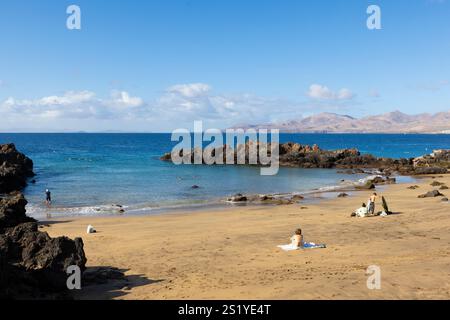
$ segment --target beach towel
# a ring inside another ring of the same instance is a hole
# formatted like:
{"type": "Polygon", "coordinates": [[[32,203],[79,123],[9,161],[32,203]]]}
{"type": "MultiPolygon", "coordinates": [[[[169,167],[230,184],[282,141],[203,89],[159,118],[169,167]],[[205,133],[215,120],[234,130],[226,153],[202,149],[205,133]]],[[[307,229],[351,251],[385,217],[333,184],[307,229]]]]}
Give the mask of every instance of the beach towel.
{"type": "Polygon", "coordinates": [[[292,251],[300,249],[300,247],[299,247],[294,244],[289,244],[285,245],[280,245],[276,247],[280,248],[285,251],[292,251]]]}
{"type": "Polygon", "coordinates": [[[306,242],[300,247],[299,247],[294,244],[280,245],[276,247],[280,248],[285,251],[292,251],[302,249],[309,249],[322,248],[326,248],[326,245],[324,244],[316,244],[312,242],[306,242]]]}
{"type": "Polygon", "coordinates": [[[307,249],[322,248],[326,248],[326,245],[324,244],[316,244],[312,242],[307,243],[305,242],[302,247],[302,248],[307,249]]]}

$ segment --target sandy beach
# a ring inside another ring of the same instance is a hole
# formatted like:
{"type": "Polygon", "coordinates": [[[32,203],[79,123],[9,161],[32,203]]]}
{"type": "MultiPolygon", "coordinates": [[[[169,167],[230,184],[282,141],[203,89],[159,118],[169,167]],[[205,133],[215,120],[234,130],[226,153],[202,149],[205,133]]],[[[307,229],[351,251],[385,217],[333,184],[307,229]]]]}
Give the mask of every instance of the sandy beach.
{"type": "MultiPolygon", "coordinates": [[[[131,216],[53,219],[42,222],[42,230],[53,236],[83,237],[89,267],[100,266],[116,267],[125,270],[129,284],[124,287],[113,283],[84,287],[76,296],[83,299],[338,299],[450,299],[450,203],[441,201],[442,197],[419,199],[417,195],[439,188],[430,186],[431,182],[438,181],[450,186],[450,174],[445,176],[420,178],[417,182],[418,190],[407,189],[410,184],[388,185],[378,192],[386,197],[390,208],[395,214],[387,217],[351,218],[350,213],[366,201],[371,191],[354,192],[350,197],[322,201],[318,203],[260,207],[238,207],[229,209],[144,216],[131,216]],[[293,230],[302,227],[305,240],[328,244],[326,249],[303,250],[284,252],[276,246],[288,243],[293,230]],[[366,270],[371,264],[381,267],[381,290],[368,290],[366,283],[367,279],[366,270]],[[86,228],[91,223],[99,232],[87,236],[86,228]]],[[[450,197],[450,190],[440,190],[445,195],[450,197]]],[[[377,201],[377,209],[381,209],[381,201],[377,201]]]]}

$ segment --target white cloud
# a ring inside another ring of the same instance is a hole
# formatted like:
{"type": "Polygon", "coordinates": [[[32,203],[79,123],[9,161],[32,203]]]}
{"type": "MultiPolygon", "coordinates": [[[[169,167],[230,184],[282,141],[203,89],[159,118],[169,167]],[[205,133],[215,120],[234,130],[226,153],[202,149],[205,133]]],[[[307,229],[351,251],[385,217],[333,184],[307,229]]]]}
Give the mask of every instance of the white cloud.
{"type": "Polygon", "coordinates": [[[187,122],[200,119],[216,123],[220,122],[222,127],[234,124],[241,121],[254,122],[263,122],[271,120],[274,113],[278,116],[288,113],[292,116],[300,116],[301,109],[299,105],[285,100],[263,97],[245,93],[241,94],[212,94],[210,85],[203,84],[182,84],[173,86],[167,89],[157,101],[154,105],[154,111],[158,114],[160,118],[168,121],[183,120],[187,122]]]}
{"type": "Polygon", "coordinates": [[[318,84],[312,84],[309,88],[307,95],[311,98],[319,100],[348,100],[352,99],[355,95],[354,96],[353,92],[346,88],[341,89],[337,92],[335,92],[331,90],[326,86],[318,84]]]}
{"type": "Polygon", "coordinates": [[[113,90],[112,95],[113,100],[110,102],[114,105],[116,105],[122,107],[138,107],[143,105],[144,103],[143,99],[138,97],[134,97],[130,96],[128,92],[122,91],[114,91],[113,90]]]}
{"type": "MultiPolygon", "coordinates": [[[[93,91],[69,91],[61,95],[55,95],[34,99],[19,100],[11,97],[0,103],[0,117],[11,124],[10,127],[25,123],[33,127],[55,129],[63,126],[81,130],[137,130],[137,125],[145,131],[160,130],[169,130],[190,125],[195,120],[204,120],[206,124],[219,128],[229,127],[238,123],[264,123],[276,120],[282,120],[300,118],[305,111],[327,111],[336,107],[345,108],[345,102],[354,96],[350,90],[342,89],[337,92],[333,92],[324,86],[314,85],[310,87],[310,97],[324,101],[310,102],[312,101],[295,102],[283,99],[264,97],[246,93],[234,94],[214,94],[209,85],[202,83],[191,84],[178,84],[168,88],[156,99],[148,101],[124,91],[114,91],[106,98],[98,97],[93,91]]],[[[3,123],[3,130],[7,129],[3,123]]]]}
{"type": "Polygon", "coordinates": [[[122,92],[117,95],[113,94],[111,100],[104,100],[96,97],[95,93],[88,91],[69,91],[61,95],[55,95],[29,100],[18,100],[12,97],[8,98],[2,103],[0,103],[0,115],[11,118],[27,117],[31,119],[37,119],[41,118],[50,119],[85,119],[89,118],[98,119],[113,118],[122,116],[121,112],[117,110],[117,107],[126,106],[138,106],[144,102],[139,98],[132,97],[126,92],[122,92]]]}
{"type": "Polygon", "coordinates": [[[342,100],[348,100],[353,98],[354,96],[354,94],[348,89],[344,88],[339,91],[337,95],[337,99],[342,100]]]}
{"type": "Polygon", "coordinates": [[[174,94],[178,94],[185,97],[190,98],[192,98],[204,95],[208,93],[211,89],[212,88],[208,85],[203,83],[194,83],[190,84],[183,84],[175,85],[169,88],[167,91],[174,94]]]}
{"type": "Polygon", "coordinates": [[[92,101],[95,97],[95,93],[88,91],[84,91],[78,92],[70,91],[61,96],[52,96],[44,97],[35,101],[32,101],[31,104],[43,106],[58,106],[56,105],[66,106],[75,104],[79,104],[92,101]]]}

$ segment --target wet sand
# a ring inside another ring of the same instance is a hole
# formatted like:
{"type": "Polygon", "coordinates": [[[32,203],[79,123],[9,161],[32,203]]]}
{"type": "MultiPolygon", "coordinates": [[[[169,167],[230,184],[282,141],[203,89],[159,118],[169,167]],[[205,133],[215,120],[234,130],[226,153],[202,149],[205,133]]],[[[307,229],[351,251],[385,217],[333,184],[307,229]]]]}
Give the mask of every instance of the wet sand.
{"type": "MultiPolygon", "coordinates": [[[[440,181],[450,187],[450,174],[434,178],[429,177],[418,180],[419,189],[413,190],[408,189],[409,184],[400,184],[383,187],[381,194],[385,196],[391,210],[397,214],[386,217],[351,218],[350,213],[366,201],[371,191],[356,192],[351,197],[327,200],[316,203],[261,207],[238,207],[229,209],[144,216],[132,216],[54,219],[43,223],[48,225],[41,229],[53,236],[83,237],[89,267],[110,266],[126,270],[128,285],[117,282],[84,287],[76,296],[83,299],[335,299],[450,299],[450,203],[441,201],[441,197],[421,199],[417,195],[439,188],[430,186],[431,181],[440,181]],[[287,244],[294,230],[301,227],[306,240],[328,244],[326,249],[303,250],[285,252],[276,247],[280,244],[287,244]],[[366,270],[371,264],[381,267],[381,290],[368,290],[366,270]],[[91,223],[99,233],[86,235],[86,226],[91,223]]],[[[440,190],[445,196],[450,196],[450,190],[440,190]]],[[[377,201],[377,209],[381,210],[381,201],[377,201]]]]}

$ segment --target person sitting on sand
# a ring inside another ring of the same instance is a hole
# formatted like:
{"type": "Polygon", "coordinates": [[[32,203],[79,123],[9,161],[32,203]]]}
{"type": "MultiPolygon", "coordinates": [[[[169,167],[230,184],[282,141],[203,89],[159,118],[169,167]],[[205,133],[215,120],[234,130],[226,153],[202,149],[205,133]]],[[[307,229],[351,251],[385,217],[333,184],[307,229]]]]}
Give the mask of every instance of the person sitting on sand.
{"type": "Polygon", "coordinates": [[[302,231],[301,229],[297,229],[294,234],[290,239],[291,243],[287,245],[279,245],[278,247],[285,251],[288,251],[297,250],[301,248],[325,248],[327,247],[323,244],[318,245],[314,243],[310,242],[304,242],[302,231]]]}
{"type": "Polygon", "coordinates": [[[370,215],[374,215],[375,209],[375,202],[377,198],[377,193],[373,193],[370,197],[368,201],[368,212],[370,215]]]}
{"type": "Polygon", "coordinates": [[[368,213],[368,209],[365,203],[362,203],[362,207],[361,207],[354,212],[352,213],[352,217],[365,217],[368,213]]]}
{"type": "Polygon", "coordinates": [[[303,238],[302,231],[301,229],[297,229],[294,234],[291,238],[291,243],[293,246],[298,248],[302,246],[303,244],[303,238]]]}

